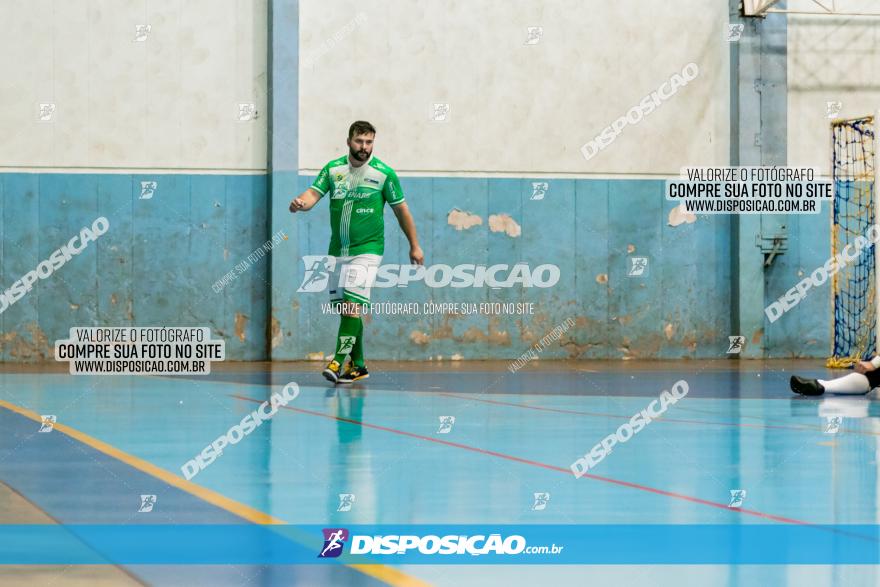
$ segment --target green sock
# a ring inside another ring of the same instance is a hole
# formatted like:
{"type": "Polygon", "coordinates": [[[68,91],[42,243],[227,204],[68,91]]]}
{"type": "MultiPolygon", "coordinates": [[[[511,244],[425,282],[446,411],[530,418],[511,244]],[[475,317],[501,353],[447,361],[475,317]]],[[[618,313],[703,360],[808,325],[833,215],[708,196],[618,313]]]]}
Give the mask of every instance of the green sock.
{"type": "Polygon", "coordinates": [[[357,335],[357,339],[352,350],[351,355],[352,361],[355,366],[361,367],[365,366],[363,336],[363,320],[359,318],[359,329],[357,335]]]}
{"type": "Polygon", "coordinates": [[[361,322],[359,317],[346,316],[342,315],[337,340],[335,359],[341,366],[345,359],[352,351],[356,343],[361,322]]]}

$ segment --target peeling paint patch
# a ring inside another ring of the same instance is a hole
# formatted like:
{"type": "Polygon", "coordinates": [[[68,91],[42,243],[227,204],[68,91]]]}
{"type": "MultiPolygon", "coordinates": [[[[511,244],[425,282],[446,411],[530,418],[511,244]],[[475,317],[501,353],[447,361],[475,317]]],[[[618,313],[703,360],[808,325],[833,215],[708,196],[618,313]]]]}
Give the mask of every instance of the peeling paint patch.
{"type": "Polygon", "coordinates": [[[461,337],[462,342],[472,343],[484,341],[486,338],[486,336],[479,328],[472,326],[465,331],[461,337]]]}
{"type": "Polygon", "coordinates": [[[600,284],[606,284],[608,281],[608,275],[603,273],[596,275],[596,282],[600,284]]]}
{"type": "Polygon", "coordinates": [[[631,254],[631,253],[635,252],[636,248],[633,244],[628,244],[627,249],[627,253],[631,254]]]}
{"type": "Polygon", "coordinates": [[[430,336],[424,332],[418,331],[412,331],[409,338],[414,344],[419,345],[427,345],[430,341],[430,336]]]}
{"type": "Polygon", "coordinates": [[[273,316],[271,318],[271,348],[277,348],[281,343],[283,339],[283,333],[280,327],[280,323],[278,319],[273,316]]]}
{"type": "Polygon", "coordinates": [[[512,218],[506,214],[489,215],[489,227],[492,232],[503,232],[514,239],[521,235],[521,226],[512,218]]]}
{"type": "Polygon", "coordinates": [[[764,333],[764,331],[762,327],[754,332],[752,338],[751,343],[756,345],[760,344],[764,333]]]}
{"type": "Polygon", "coordinates": [[[110,301],[112,305],[116,305],[118,302],[118,298],[116,294],[114,292],[112,295],[111,293],[110,301]]]}
{"type": "Polygon", "coordinates": [[[241,342],[245,342],[246,338],[245,329],[248,319],[248,317],[240,313],[236,313],[235,316],[234,326],[235,328],[235,333],[241,342]]]}
{"type": "Polygon", "coordinates": [[[696,215],[692,213],[687,212],[683,203],[682,203],[670,211],[668,218],[668,224],[674,227],[685,223],[690,224],[696,222],[696,215]]]}
{"type": "Polygon", "coordinates": [[[30,323],[25,328],[30,334],[31,341],[29,341],[17,331],[12,331],[7,333],[3,333],[0,337],[0,353],[8,351],[8,354],[15,359],[26,361],[39,359],[43,360],[54,357],[54,346],[49,346],[47,337],[36,323],[30,323]]]}
{"type": "Polygon", "coordinates": [[[670,323],[666,323],[664,327],[664,332],[667,339],[671,341],[673,339],[675,331],[675,326],[670,323]]]}
{"type": "Polygon", "coordinates": [[[456,353],[451,356],[451,360],[455,361],[459,361],[463,359],[463,356],[461,355],[462,354],[456,353]]]}
{"type": "Polygon", "coordinates": [[[324,357],[324,356],[322,352],[311,352],[306,354],[307,360],[314,361],[323,361],[324,357]]]}
{"type": "Polygon", "coordinates": [[[489,319],[488,336],[488,340],[491,345],[511,346],[511,337],[507,330],[501,330],[502,321],[500,317],[495,316],[489,319]]]}
{"type": "Polygon", "coordinates": [[[570,339],[560,343],[561,345],[568,353],[568,359],[578,359],[594,345],[588,343],[584,344],[579,344],[575,341],[570,339]]]}
{"type": "Polygon", "coordinates": [[[478,215],[463,211],[457,208],[453,208],[449,213],[447,217],[447,221],[449,225],[460,231],[469,229],[475,226],[483,224],[483,219],[478,215]]]}
{"type": "Polygon", "coordinates": [[[448,323],[452,315],[444,315],[443,319],[443,323],[434,329],[433,336],[436,339],[453,339],[453,332],[452,325],[448,323]]]}
{"type": "Polygon", "coordinates": [[[81,305],[77,304],[70,303],[69,306],[71,310],[78,310],[80,306],[81,305]]]}

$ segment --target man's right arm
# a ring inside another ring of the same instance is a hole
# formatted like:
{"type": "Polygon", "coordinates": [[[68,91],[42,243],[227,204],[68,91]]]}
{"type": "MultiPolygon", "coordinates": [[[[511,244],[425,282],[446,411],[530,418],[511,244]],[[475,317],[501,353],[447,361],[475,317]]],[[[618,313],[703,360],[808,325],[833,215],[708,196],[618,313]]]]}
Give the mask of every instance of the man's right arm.
{"type": "Polygon", "coordinates": [[[289,208],[291,213],[295,213],[299,211],[308,211],[328,192],[331,186],[329,164],[324,166],[311,186],[297,198],[292,201],[289,208]]]}
{"type": "Polygon", "coordinates": [[[298,197],[293,200],[290,204],[289,209],[291,213],[302,212],[310,210],[320,199],[321,197],[314,189],[310,187],[298,197]]]}

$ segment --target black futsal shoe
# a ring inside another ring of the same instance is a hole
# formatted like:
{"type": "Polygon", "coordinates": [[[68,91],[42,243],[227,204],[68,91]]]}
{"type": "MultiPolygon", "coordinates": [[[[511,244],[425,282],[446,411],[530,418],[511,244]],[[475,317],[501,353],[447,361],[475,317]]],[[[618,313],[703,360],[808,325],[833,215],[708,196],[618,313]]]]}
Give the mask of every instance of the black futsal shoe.
{"type": "Polygon", "coordinates": [[[327,366],[323,371],[322,374],[327,380],[335,384],[338,383],[341,373],[341,367],[339,363],[334,358],[327,366]]]}
{"type": "Polygon", "coordinates": [[[340,377],[338,382],[342,384],[347,384],[368,378],[369,378],[369,372],[365,366],[360,367],[349,364],[344,374],[340,377]]]}
{"type": "Polygon", "coordinates": [[[790,380],[790,386],[792,391],[799,394],[809,396],[817,396],[822,395],[825,391],[824,387],[816,379],[804,378],[796,376],[792,376],[790,380]]]}

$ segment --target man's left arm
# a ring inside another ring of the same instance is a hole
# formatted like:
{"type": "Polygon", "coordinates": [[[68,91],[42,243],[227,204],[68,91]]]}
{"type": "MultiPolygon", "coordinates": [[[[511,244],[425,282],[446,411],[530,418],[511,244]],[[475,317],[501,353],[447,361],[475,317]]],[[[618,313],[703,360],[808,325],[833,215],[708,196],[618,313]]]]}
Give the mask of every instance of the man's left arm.
{"type": "Polygon", "coordinates": [[[417,232],[414,220],[405,201],[391,207],[397,219],[401,229],[409,241],[410,247],[410,251],[409,256],[412,263],[418,265],[424,265],[424,254],[418,242],[417,232]]]}
{"type": "Polygon", "coordinates": [[[424,265],[424,253],[419,245],[415,223],[405,201],[402,189],[399,182],[399,179],[394,171],[389,169],[387,178],[383,187],[382,195],[384,199],[391,207],[396,217],[401,228],[408,240],[410,245],[410,262],[417,265],[424,265]]]}

